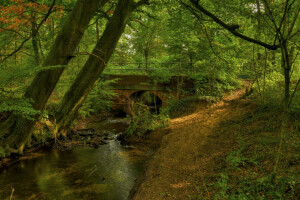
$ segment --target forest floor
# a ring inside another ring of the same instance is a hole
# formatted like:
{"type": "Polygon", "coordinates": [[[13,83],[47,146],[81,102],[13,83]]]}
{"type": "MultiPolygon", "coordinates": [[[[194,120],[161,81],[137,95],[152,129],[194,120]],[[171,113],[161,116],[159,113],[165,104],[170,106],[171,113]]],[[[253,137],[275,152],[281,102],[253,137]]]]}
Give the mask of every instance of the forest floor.
{"type": "MultiPolygon", "coordinates": [[[[163,135],[160,146],[146,165],[145,173],[137,181],[136,187],[132,190],[130,199],[139,200],[182,199],[228,199],[230,194],[235,190],[252,197],[256,195],[274,198],[264,190],[260,191],[252,188],[246,180],[252,180],[255,186],[255,181],[273,172],[280,138],[279,133],[280,121],[279,117],[280,113],[275,111],[259,111],[258,106],[243,98],[245,88],[231,92],[222,101],[213,104],[199,103],[194,113],[170,120],[170,126],[164,129],[155,131],[152,133],[157,139],[157,135],[163,135]]],[[[295,131],[292,126],[290,132],[297,131],[296,137],[287,137],[284,143],[288,143],[290,148],[283,148],[285,156],[278,168],[283,169],[279,173],[282,178],[290,175],[296,179],[299,175],[299,143],[300,139],[298,126],[295,131]]],[[[287,183],[283,186],[283,199],[297,199],[297,191],[299,195],[299,182],[287,183]]],[[[238,195],[233,199],[249,199],[238,195]]],[[[276,194],[276,187],[277,181],[273,187],[276,194]]],[[[269,183],[264,183],[267,188],[269,183]]]]}

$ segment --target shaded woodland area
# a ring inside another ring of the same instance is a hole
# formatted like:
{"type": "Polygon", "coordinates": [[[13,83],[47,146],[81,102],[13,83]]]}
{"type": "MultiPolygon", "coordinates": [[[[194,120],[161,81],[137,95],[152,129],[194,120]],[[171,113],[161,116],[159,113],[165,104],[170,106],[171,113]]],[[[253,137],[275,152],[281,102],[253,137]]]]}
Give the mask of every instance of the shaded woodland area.
{"type": "MultiPolygon", "coordinates": [[[[179,83],[176,88],[176,95],[169,95],[161,108],[157,109],[157,102],[162,100],[150,92],[141,92],[129,102],[131,111],[127,113],[128,127],[120,139],[130,143],[151,138],[152,132],[170,129],[176,133],[176,123],[193,112],[198,112],[199,116],[220,124],[224,128],[206,129],[230,135],[230,128],[235,138],[227,137],[233,141],[226,149],[219,149],[227,163],[225,167],[218,161],[211,161],[213,166],[219,166],[218,170],[212,172],[216,177],[202,176],[203,182],[209,182],[191,190],[193,195],[176,196],[170,192],[160,192],[155,198],[166,199],[300,199],[299,175],[300,155],[299,147],[300,135],[300,18],[300,2],[295,0],[204,0],[5,0],[1,0],[0,7],[0,155],[2,160],[19,157],[34,147],[41,147],[50,142],[54,146],[74,133],[83,121],[88,121],[96,116],[113,115],[114,99],[117,95],[112,86],[117,80],[105,80],[106,75],[145,75],[152,79],[154,86],[159,83],[167,83],[175,76],[184,76],[193,80],[194,86],[193,91],[185,91],[179,83]],[[210,113],[205,111],[210,106],[212,114],[218,112],[214,106],[227,111],[219,115],[223,118],[210,118],[210,113]],[[232,178],[237,174],[245,179],[232,178]],[[237,96],[231,95],[235,91],[239,91],[237,96]],[[219,102],[226,102],[221,107],[219,102]]],[[[133,199],[142,199],[143,184],[139,183],[141,189],[131,193],[133,199]]],[[[190,127],[197,127],[201,133],[201,127],[196,124],[190,127]]],[[[154,199],[146,195],[144,199],[154,199]]]]}

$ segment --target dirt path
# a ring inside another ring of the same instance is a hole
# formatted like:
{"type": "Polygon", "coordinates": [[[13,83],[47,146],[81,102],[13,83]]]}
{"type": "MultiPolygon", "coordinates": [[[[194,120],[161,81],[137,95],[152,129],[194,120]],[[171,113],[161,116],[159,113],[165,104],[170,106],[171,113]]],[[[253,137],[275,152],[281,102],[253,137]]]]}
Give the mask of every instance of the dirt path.
{"type": "Polygon", "coordinates": [[[207,187],[216,180],[215,171],[221,169],[225,164],[223,159],[232,149],[236,141],[235,135],[222,135],[218,130],[223,127],[219,124],[231,118],[236,117],[250,109],[248,104],[242,100],[237,100],[246,92],[243,88],[225,97],[224,101],[211,105],[205,103],[199,104],[196,110],[193,114],[171,120],[170,126],[168,129],[169,134],[164,136],[160,147],[154,155],[152,159],[147,163],[147,169],[144,176],[139,180],[140,184],[132,199],[137,200],[184,199],[197,199],[210,198],[211,190],[207,187]]]}

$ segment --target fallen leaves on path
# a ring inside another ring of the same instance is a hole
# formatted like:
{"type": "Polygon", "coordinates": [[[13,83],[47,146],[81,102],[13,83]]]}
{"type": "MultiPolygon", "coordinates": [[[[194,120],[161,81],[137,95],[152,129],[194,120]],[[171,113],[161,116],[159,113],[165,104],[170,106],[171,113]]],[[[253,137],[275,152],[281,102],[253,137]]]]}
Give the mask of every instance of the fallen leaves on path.
{"type": "Polygon", "coordinates": [[[221,122],[237,116],[249,110],[246,103],[242,100],[238,101],[245,93],[244,89],[240,89],[225,97],[223,101],[210,105],[206,103],[200,103],[194,113],[189,115],[170,120],[169,134],[164,136],[160,147],[148,163],[146,172],[144,176],[144,180],[135,195],[134,199],[137,200],[184,199],[190,199],[202,197],[202,196],[209,197],[211,192],[207,190],[207,181],[216,179],[213,172],[215,168],[222,168],[225,164],[223,159],[231,150],[236,141],[235,135],[222,135],[219,131],[221,122]]]}

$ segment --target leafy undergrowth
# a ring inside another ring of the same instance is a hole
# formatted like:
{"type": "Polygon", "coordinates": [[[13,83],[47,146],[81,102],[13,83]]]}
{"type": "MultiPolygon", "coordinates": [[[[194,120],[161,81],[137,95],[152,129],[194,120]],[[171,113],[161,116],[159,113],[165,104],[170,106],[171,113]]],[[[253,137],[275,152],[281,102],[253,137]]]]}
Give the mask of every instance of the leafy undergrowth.
{"type": "Polygon", "coordinates": [[[245,114],[232,119],[223,121],[219,126],[220,134],[228,135],[229,134],[235,134],[237,138],[234,148],[224,159],[226,166],[221,170],[217,171],[220,177],[217,183],[213,184],[212,188],[216,187],[218,192],[214,193],[214,199],[300,199],[300,183],[299,179],[300,171],[300,153],[299,149],[300,139],[300,131],[297,119],[290,117],[290,122],[288,130],[284,130],[283,145],[282,151],[278,151],[281,138],[279,133],[281,113],[271,108],[265,107],[261,108],[257,108],[245,114]],[[279,162],[276,164],[276,159],[279,154],[279,162]]]}
{"type": "Polygon", "coordinates": [[[267,106],[261,107],[244,99],[240,99],[242,92],[237,92],[227,98],[222,102],[211,104],[200,104],[195,113],[170,120],[169,134],[164,136],[160,147],[148,164],[143,180],[132,199],[138,200],[181,199],[197,200],[208,199],[234,199],[238,200],[275,199],[300,199],[300,184],[299,180],[300,170],[300,130],[298,114],[293,113],[290,117],[288,129],[284,131],[283,144],[279,152],[280,136],[281,113],[277,108],[267,106]],[[279,162],[275,162],[279,154],[279,162]]]}

